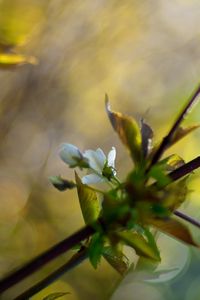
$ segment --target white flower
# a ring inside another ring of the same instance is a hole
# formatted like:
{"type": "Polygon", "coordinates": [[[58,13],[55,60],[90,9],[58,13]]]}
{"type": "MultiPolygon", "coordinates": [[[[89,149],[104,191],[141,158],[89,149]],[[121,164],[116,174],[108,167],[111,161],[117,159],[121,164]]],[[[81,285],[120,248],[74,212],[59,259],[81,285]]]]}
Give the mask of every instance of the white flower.
{"type": "Polygon", "coordinates": [[[92,150],[86,150],[83,154],[84,157],[88,159],[89,166],[91,174],[85,175],[82,179],[82,183],[86,184],[90,184],[94,183],[103,182],[107,180],[110,180],[111,177],[116,175],[116,171],[114,169],[115,166],[116,150],[113,146],[111,150],[108,154],[108,155],[107,159],[106,156],[103,151],[99,148],[96,151],[92,150]]]}
{"type": "Polygon", "coordinates": [[[83,155],[79,149],[75,146],[71,144],[65,143],[63,144],[62,144],[60,148],[59,153],[60,158],[72,168],[77,166],[81,167],[85,167],[88,166],[87,159],[83,157],[83,155]]]}

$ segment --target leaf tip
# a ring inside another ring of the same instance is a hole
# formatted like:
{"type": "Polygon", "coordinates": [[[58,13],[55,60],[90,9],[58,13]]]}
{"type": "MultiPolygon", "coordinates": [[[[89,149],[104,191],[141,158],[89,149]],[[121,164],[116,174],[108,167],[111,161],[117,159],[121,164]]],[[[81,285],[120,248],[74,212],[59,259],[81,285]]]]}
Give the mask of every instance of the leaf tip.
{"type": "Polygon", "coordinates": [[[105,93],[105,107],[108,114],[110,111],[110,105],[109,98],[107,93],[105,93]]]}

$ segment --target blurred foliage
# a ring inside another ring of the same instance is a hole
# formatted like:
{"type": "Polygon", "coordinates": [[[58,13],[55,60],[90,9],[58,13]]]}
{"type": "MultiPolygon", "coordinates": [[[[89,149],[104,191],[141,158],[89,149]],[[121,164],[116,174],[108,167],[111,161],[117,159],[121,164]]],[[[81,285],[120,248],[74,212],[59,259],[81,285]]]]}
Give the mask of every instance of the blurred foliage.
{"type": "MultiPolygon", "coordinates": [[[[48,182],[48,177],[53,174],[61,173],[69,177],[73,175],[57,157],[57,145],[65,141],[78,145],[81,149],[101,147],[104,151],[115,145],[118,151],[117,163],[123,174],[129,170],[130,160],[124,157],[125,152],[109,125],[104,110],[104,93],[108,93],[114,106],[124,112],[137,117],[142,116],[155,128],[159,135],[154,139],[159,140],[169,127],[169,123],[190,94],[199,77],[200,65],[200,25],[200,5],[198,0],[148,1],[126,0],[122,2],[115,0],[82,1],[46,0],[0,0],[0,43],[1,53],[15,53],[36,57],[39,65],[24,65],[16,69],[0,69],[1,90],[0,97],[0,200],[0,236],[1,240],[0,255],[1,276],[55,243],[83,225],[83,221],[75,192],[60,193],[52,188],[48,182]]],[[[152,283],[136,282],[133,277],[126,287],[122,284],[113,296],[113,299],[131,299],[132,295],[138,295],[139,299],[197,299],[199,293],[198,276],[199,253],[195,251],[183,251],[178,242],[172,241],[173,248],[168,250],[166,245],[166,262],[174,253],[173,262],[167,263],[164,268],[177,268],[179,272],[175,272],[171,279],[156,286],[152,283]],[[177,258],[182,259],[183,263],[177,264],[177,258]]],[[[71,292],[62,299],[108,299],[120,278],[104,261],[96,272],[87,262],[66,276],[33,299],[40,299],[54,292],[71,292]]],[[[199,133],[195,132],[172,149],[187,161],[198,155],[199,143],[199,133]]],[[[189,183],[190,193],[188,197],[189,201],[182,209],[199,219],[199,180],[197,171],[194,179],[189,183]]],[[[51,270],[52,266],[42,271],[19,287],[14,288],[1,297],[5,300],[10,300],[17,294],[51,270]]],[[[187,122],[199,120],[200,107],[198,106],[187,122]]],[[[196,240],[200,241],[200,231],[191,227],[196,240]]],[[[161,234],[161,247],[170,239],[161,234]]],[[[65,261],[66,257],[59,260],[55,265],[65,261]]]]}

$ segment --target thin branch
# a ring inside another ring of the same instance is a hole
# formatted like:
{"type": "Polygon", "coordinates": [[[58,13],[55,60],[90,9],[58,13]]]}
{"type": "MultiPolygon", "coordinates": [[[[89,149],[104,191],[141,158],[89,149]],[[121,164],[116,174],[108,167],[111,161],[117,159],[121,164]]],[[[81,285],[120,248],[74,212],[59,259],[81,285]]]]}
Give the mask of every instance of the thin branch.
{"type": "Polygon", "coordinates": [[[175,181],[179,179],[192,172],[196,169],[200,167],[200,156],[197,157],[189,162],[185,164],[173,171],[168,174],[172,180],[173,181],[175,181]]]}
{"type": "Polygon", "coordinates": [[[58,269],[36,284],[15,298],[14,300],[26,300],[33,296],[49,285],[51,284],[64,274],[72,269],[78,265],[86,259],[88,255],[87,254],[87,249],[85,248],[79,251],[79,252],[72,256],[72,258],[66,263],[58,269]]]}
{"type": "MultiPolygon", "coordinates": [[[[0,281],[0,294],[6,290],[24,279],[41,268],[46,264],[70,249],[81,241],[89,237],[94,233],[94,228],[90,226],[86,226],[74,234],[60,242],[28,263],[21,268],[10,274],[1,280],[0,281]]],[[[185,164],[174,171],[172,171],[169,175],[173,181],[177,180],[190,173],[196,169],[200,167],[200,156],[185,164]]],[[[188,215],[186,220],[192,224],[200,228],[198,221],[192,219],[188,215]]],[[[174,213],[178,216],[183,218],[182,214],[178,210],[174,213]]]]}
{"type": "Polygon", "coordinates": [[[91,226],[87,225],[75,233],[60,242],[38,256],[26,264],[21,268],[8,275],[0,281],[0,293],[4,292],[5,291],[22,280],[38,270],[51,261],[65,252],[69,250],[80,242],[86,239],[90,236],[95,232],[94,228],[91,226]]]}
{"type": "Polygon", "coordinates": [[[185,214],[177,210],[175,210],[174,212],[174,216],[175,215],[186,221],[199,228],[200,228],[200,222],[185,214]]]}
{"type": "Polygon", "coordinates": [[[175,122],[169,132],[163,139],[159,147],[155,153],[147,169],[147,173],[155,163],[159,160],[166,148],[170,143],[176,130],[177,130],[180,124],[186,116],[190,111],[196,102],[197,102],[199,94],[200,94],[200,84],[192,95],[187,104],[183,110],[180,114],[175,122]]]}
{"type": "MultiPolygon", "coordinates": [[[[87,250],[88,249],[84,248],[77,253],[65,264],[45,278],[24,292],[20,295],[15,298],[14,300],[26,300],[33,296],[49,285],[53,283],[55,281],[60,277],[78,265],[86,259],[88,255],[87,254],[87,250]]],[[[174,216],[175,215],[197,227],[200,228],[200,222],[181,212],[177,210],[175,211],[174,212],[174,216]]]]}

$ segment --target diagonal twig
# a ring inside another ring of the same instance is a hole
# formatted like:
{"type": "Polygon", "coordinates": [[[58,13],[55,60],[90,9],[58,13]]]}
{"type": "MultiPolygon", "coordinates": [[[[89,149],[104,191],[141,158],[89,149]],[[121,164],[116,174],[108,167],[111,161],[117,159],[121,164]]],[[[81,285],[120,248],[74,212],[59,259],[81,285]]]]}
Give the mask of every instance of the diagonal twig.
{"type": "Polygon", "coordinates": [[[184,213],[177,210],[176,209],[173,213],[180,218],[197,227],[200,228],[200,221],[197,220],[185,214],[184,213]]]}
{"type": "Polygon", "coordinates": [[[5,291],[22,280],[38,270],[51,261],[65,252],[69,250],[76,245],[81,241],[86,239],[94,233],[95,231],[93,227],[89,225],[87,225],[75,233],[63,240],[32,260],[26,264],[21,268],[8,275],[0,281],[0,293],[4,292],[5,291]]]}
{"type": "Polygon", "coordinates": [[[173,180],[171,181],[175,181],[194,171],[196,169],[200,167],[200,156],[199,156],[194,159],[187,163],[186,163],[180,167],[173,171],[168,174],[168,176],[173,180]]]}
{"type": "Polygon", "coordinates": [[[199,85],[192,95],[188,102],[174,123],[168,134],[164,137],[160,145],[154,155],[146,171],[148,173],[152,166],[156,163],[157,163],[160,158],[168,145],[169,145],[172,139],[175,132],[178,128],[180,124],[186,116],[190,111],[194,105],[199,99],[198,97],[200,93],[200,85],[199,85]]]}
{"type": "Polygon", "coordinates": [[[43,289],[45,288],[67,272],[69,271],[78,265],[86,259],[88,255],[87,254],[87,248],[83,247],[85,248],[80,249],[79,252],[73,255],[72,258],[59,268],[55,271],[39,282],[34,285],[30,288],[15,298],[14,300],[26,300],[38,293],[43,289]]]}
{"type": "MultiPolygon", "coordinates": [[[[81,241],[91,236],[94,232],[94,228],[88,225],[84,227],[74,234],[60,242],[51,248],[34,259],[21,268],[10,274],[1,280],[0,281],[0,294],[6,290],[24,279],[41,268],[46,264],[70,249],[81,241]]],[[[190,173],[194,170],[200,167],[200,156],[199,156],[168,174],[173,181],[177,180],[190,173]]],[[[192,218],[188,216],[183,218],[183,215],[178,210],[173,213],[182,218],[186,220],[190,223],[200,228],[198,221],[197,221],[192,218]]]]}

